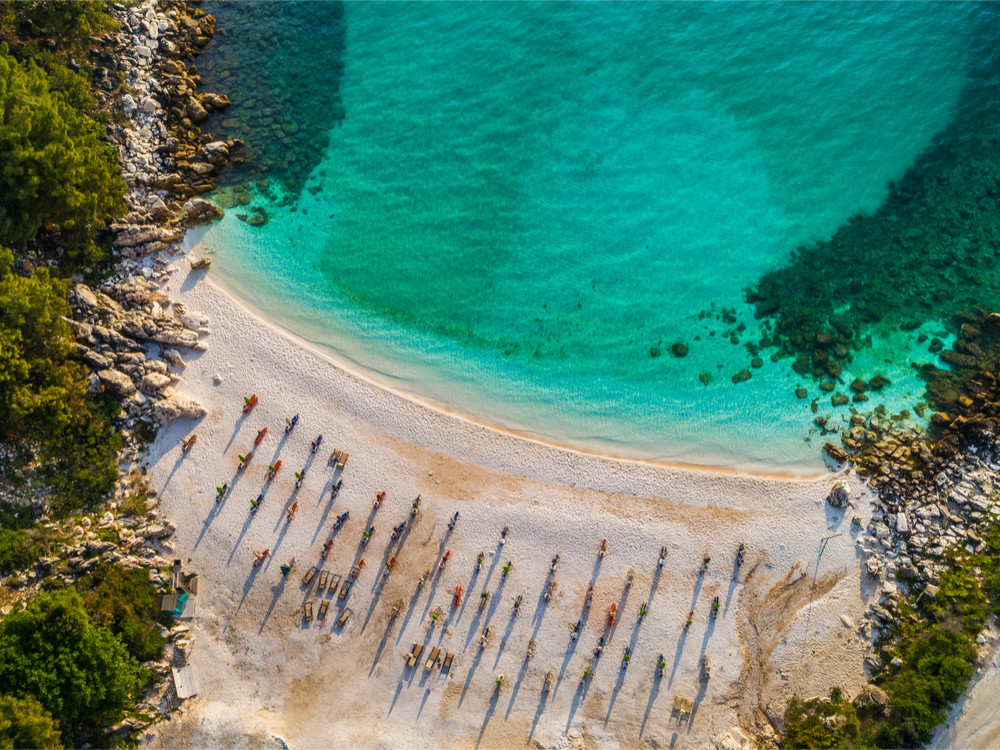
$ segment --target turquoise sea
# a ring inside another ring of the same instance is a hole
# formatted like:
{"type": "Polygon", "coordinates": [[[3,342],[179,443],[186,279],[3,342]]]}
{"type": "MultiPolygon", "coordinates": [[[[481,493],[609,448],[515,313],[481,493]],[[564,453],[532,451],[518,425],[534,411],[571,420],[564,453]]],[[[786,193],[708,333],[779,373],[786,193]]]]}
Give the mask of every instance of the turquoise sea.
{"type": "MultiPolygon", "coordinates": [[[[628,456],[808,473],[822,464],[810,401],[818,397],[818,415],[846,418],[849,407],[832,408],[829,395],[767,352],[747,351],[762,335],[743,291],[801,246],[829,238],[853,214],[875,212],[896,181],[949,123],[967,80],[971,34],[982,5],[945,3],[204,3],[224,30],[197,64],[207,89],[227,92],[235,104],[208,124],[214,137],[243,137],[248,164],[228,175],[218,197],[228,211],[203,240],[214,253],[213,278],[274,321],[318,344],[387,385],[484,420],[557,442],[628,456]],[[256,207],[268,216],[266,226],[247,224],[256,207]],[[730,378],[746,368],[753,377],[735,385],[730,378]],[[689,352],[681,358],[670,350],[679,341],[689,352]]],[[[916,335],[948,337],[940,321],[906,332],[873,329],[872,346],[856,353],[840,378],[844,384],[881,373],[894,382],[881,399],[891,411],[913,407],[924,391],[910,364],[930,359],[916,335]]]]}

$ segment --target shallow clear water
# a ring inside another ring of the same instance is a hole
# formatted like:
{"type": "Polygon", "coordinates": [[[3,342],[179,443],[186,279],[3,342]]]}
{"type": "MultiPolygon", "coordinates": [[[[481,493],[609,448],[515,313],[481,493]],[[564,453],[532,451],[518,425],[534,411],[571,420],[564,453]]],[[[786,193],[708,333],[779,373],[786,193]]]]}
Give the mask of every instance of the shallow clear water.
{"type": "MultiPolygon", "coordinates": [[[[747,382],[732,384],[731,375],[748,367],[756,324],[741,292],[798,246],[827,237],[854,212],[870,212],[948,119],[965,79],[966,29],[973,6],[941,4],[350,3],[345,6],[338,76],[309,75],[309,60],[335,65],[324,24],[334,22],[329,5],[285,5],[271,23],[298,23],[293,45],[267,57],[268,85],[295,87],[303,121],[317,122],[311,101],[331,110],[329,86],[340,86],[336,116],[328,119],[329,145],[312,159],[310,175],[269,170],[272,198],[253,196],[271,218],[265,227],[249,227],[231,209],[204,241],[215,252],[214,277],[267,315],[399,388],[488,420],[560,441],[626,455],[808,471],[819,465],[821,438],[806,442],[814,415],[792,392],[800,382],[821,400],[820,414],[835,414],[828,397],[790,371],[788,360],[764,363],[747,382]],[[306,180],[294,206],[282,205],[283,187],[306,180]],[[684,358],[672,357],[669,346],[680,340],[691,350],[684,358]],[[748,326],[734,345],[728,336],[740,321],[748,326]],[[721,308],[733,309],[731,323],[718,320],[721,308]]],[[[884,373],[895,383],[885,397],[891,410],[914,404],[924,389],[909,367],[913,336],[895,336],[858,355],[843,380],[884,373]]],[[[236,33],[217,39],[217,46],[267,44],[236,33]]],[[[219,11],[221,27],[240,25],[237,3],[219,11]]],[[[226,67],[207,59],[206,83],[226,67]]],[[[228,116],[239,120],[240,94],[228,116]]]]}

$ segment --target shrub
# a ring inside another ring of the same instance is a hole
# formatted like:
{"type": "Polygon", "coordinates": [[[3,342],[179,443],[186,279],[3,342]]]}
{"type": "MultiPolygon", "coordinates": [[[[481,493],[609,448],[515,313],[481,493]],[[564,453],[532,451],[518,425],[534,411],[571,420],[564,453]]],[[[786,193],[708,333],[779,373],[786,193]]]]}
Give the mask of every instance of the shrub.
{"type": "Polygon", "coordinates": [[[76,733],[85,726],[96,728],[103,722],[114,723],[123,717],[125,707],[135,700],[146,676],[135,660],[108,629],[92,624],[79,594],[73,588],[61,591],[41,593],[26,610],[12,612],[0,620],[0,693],[20,698],[33,696],[59,721],[65,744],[73,746],[76,733]]]}
{"type": "Polygon", "coordinates": [[[124,184],[120,177],[116,151],[102,140],[103,126],[87,117],[81,107],[86,101],[80,87],[81,80],[55,65],[48,73],[31,61],[21,63],[10,53],[6,44],[0,42],[0,165],[0,244],[19,246],[35,239],[42,232],[56,231],[61,243],[78,265],[88,265],[96,259],[91,242],[97,231],[111,219],[124,213],[124,184]]]}
{"type": "Polygon", "coordinates": [[[61,747],[59,725],[48,711],[32,697],[17,698],[0,694],[0,748],[38,748],[46,750],[55,750],[61,747]]]}
{"type": "Polygon", "coordinates": [[[101,563],[90,576],[78,580],[77,587],[84,598],[86,609],[95,623],[106,627],[120,639],[131,655],[141,662],[161,657],[165,641],[157,627],[159,612],[157,592],[150,579],[150,572],[145,569],[126,569],[115,564],[101,563]]]}
{"type": "Polygon", "coordinates": [[[42,551],[35,545],[24,530],[13,530],[0,528],[0,573],[5,575],[32,564],[42,551]]]}

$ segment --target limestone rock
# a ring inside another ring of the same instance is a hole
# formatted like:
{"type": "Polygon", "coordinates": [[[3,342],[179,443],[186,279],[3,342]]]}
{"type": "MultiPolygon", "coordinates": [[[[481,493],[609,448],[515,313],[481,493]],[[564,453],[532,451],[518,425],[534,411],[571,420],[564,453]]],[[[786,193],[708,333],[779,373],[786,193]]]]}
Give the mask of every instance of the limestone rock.
{"type": "Polygon", "coordinates": [[[113,369],[108,369],[98,372],[97,374],[103,386],[117,399],[122,400],[135,393],[136,387],[130,378],[125,374],[113,369]]]}
{"type": "Polygon", "coordinates": [[[725,733],[715,739],[715,745],[718,750],[751,750],[754,746],[749,737],[738,727],[733,726],[727,729],[725,733]]]}
{"type": "Polygon", "coordinates": [[[888,703],[889,698],[886,692],[882,689],[874,685],[868,684],[853,701],[853,705],[859,708],[869,706],[876,706],[885,707],[888,703]]]}
{"type": "Polygon", "coordinates": [[[161,351],[161,355],[164,360],[171,365],[182,369],[186,367],[186,365],[179,351],[171,348],[168,348],[161,351]]]}
{"type": "Polygon", "coordinates": [[[193,311],[180,315],[179,319],[182,325],[187,329],[196,331],[200,328],[208,325],[209,321],[208,317],[205,313],[193,311]]]}
{"type": "Polygon", "coordinates": [[[175,393],[153,405],[153,416],[162,424],[170,423],[180,418],[199,419],[207,414],[206,409],[188,397],[178,393],[175,393]]]}
{"type": "Polygon", "coordinates": [[[203,257],[199,258],[192,258],[190,261],[190,266],[191,270],[199,270],[208,268],[212,262],[212,258],[208,257],[203,257]]]}
{"type": "Polygon", "coordinates": [[[197,222],[208,222],[214,219],[222,217],[222,211],[212,203],[204,199],[195,197],[185,202],[183,206],[186,218],[190,221],[197,222]]]}
{"type": "Polygon", "coordinates": [[[151,395],[158,393],[170,385],[171,381],[170,376],[155,372],[151,372],[144,376],[141,382],[141,388],[142,392],[151,395]]]}
{"type": "Polygon", "coordinates": [[[845,482],[839,481],[832,488],[827,498],[827,502],[833,507],[841,509],[850,504],[850,490],[848,486],[845,482]]]}
{"type": "Polygon", "coordinates": [[[98,300],[96,295],[89,287],[81,283],[79,283],[74,286],[71,297],[73,303],[78,307],[86,309],[91,309],[98,306],[98,300]]]}

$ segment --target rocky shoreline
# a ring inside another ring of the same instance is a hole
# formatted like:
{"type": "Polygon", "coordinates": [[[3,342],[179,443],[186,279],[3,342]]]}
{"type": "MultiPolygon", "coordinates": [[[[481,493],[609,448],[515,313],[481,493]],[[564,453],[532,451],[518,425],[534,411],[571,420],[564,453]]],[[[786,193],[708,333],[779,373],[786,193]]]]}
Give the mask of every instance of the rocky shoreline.
{"type": "MultiPolygon", "coordinates": [[[[106,139],[119,150],[128,213],[108,229],[116,264],[107,280],[93,289],[77,274],[70,296],[76,359],[90,370],[90,390],[107,392],[122,404],[120,432],[125,439],[114,496],[100,511],[56,524],[43,517],[40,525],[55,541],[50,556],[40,558],[32,569],[5,579],[18,601],[26,601],[37,587],[71,585],[103,562],[150,570],[152,584],[163,593],[174,589],[168,572],[175,524],[159,513],[157,496],[141,464],[144,447],[158,427],[180,418],[201,418],[207,410],[177,389],[188,354],[208,349],[209,317],[175,302],[159,290],[182,260],[177,256],[186,229],[222,216],[218,207],[199,197],[213,188],[218,172],[231,162],[243,143],[237,140],[214,140],[198,126],[230,104],[224,95],[197,91],[201,80],[191,62],[215,34],[215,18],[178,0],[145,0],[134,5],[114,5],[108,10],[121,29],[100,39],[90,61],[95,67],[95,96],[102,110],[114,112],[106,139]]],[[[184,666],[191,649],[188,626],[176,621],[170,629],[158,625],[168,644],[161,661],[143,663],[153,677],[141,703],[113,731],[127,737],[169,714],[180,704],[170,678],[172,666],[184,666]]],[[[192,269],[207,268],[211,258],[188,259],[192,269]]]]}
{"type": "MultiPolygon", "coordinates": [[[[167,567],[174,524],[158,513],[156,495],[140,468],[143,437],[175,419],[204,417],[207,411],[179,389],[187,354],[206,350],[212,332],[208,317],[173,300],[160,290],[181,261],[196,269],[209,266],[210,258],[183,260],[178,254],[185,229],[221,216],[220,209],[200,196],[212,190],[219,171],[240,158],[241,140],[214,140],[199,127],[230,104],[225,94],[199,92],[200,78],[191,62],[215,34],[215,18],[176,0],[147,0],[131,7],[116,6],[110,11],[122,28],[101,40],[103,52],[96,54],[100,100],[120,115],[109,127],[109,140],[119,149],[129,212],[109,229],[118,264],[106,282],[94,290],[78,278],[71,295],[77,358],[91,370],[91,388],[111,393],[123,404],[126,447],[120,456],[122,471],[116,494],[105,513],[76,520],[63,529],[69,539],[57,555],[40,559],[24,583],[37,585],[54,578],[69,584],[103,561],[150,569],[154,584],[163,591],[172,585],[161,572],[167,567]],[[144,513],[132,513],[127,498],[144,495],[144,513]]],[[[903,415],[889,415],[878,409],[866,415],[855,412],[841,434],[842,448],[828,442],[824,450],[836,461],[851,463],[877,494],[880,504],[866,530],[864,570],[882,585],[859,631],[874,642],[891,631],[906,593],[936,596],[945,550],[959,544],[981,549],[983,530],[1000,511],[994,498],[1000,484],[1000,391],[995,372],[1000,349],[1000,316],[977,310],[961,322],[962,336],[940,358],[954,370],[925,369],[931,405],[936,410],[930,435],[917,430],[903,415]]],[[[184,624],[162,632],[173,642],[163,662],[145,665],[160,682],[149,690],[139,712],[146,720],[128,719],[118,729],[128,735],[180,705],[169,679],[171,664],[185,664],[191,645],[184,624]]],[[[844,331],[828,334],[810,360],[800,356],[802,374],[837,378],[837,364],[849,342],[844,331]]],[[[830,503],[844,508],[851,498],[835,487],[830,503]]],[[[984,664],[991,654],[992,636],[985,634],[980,644],[984,664]]],[[[874,657],[869,657],[870,677],[888,668],[874,657]]],[[[871,701],[871,691],[855,700],[871,701]]]]}

